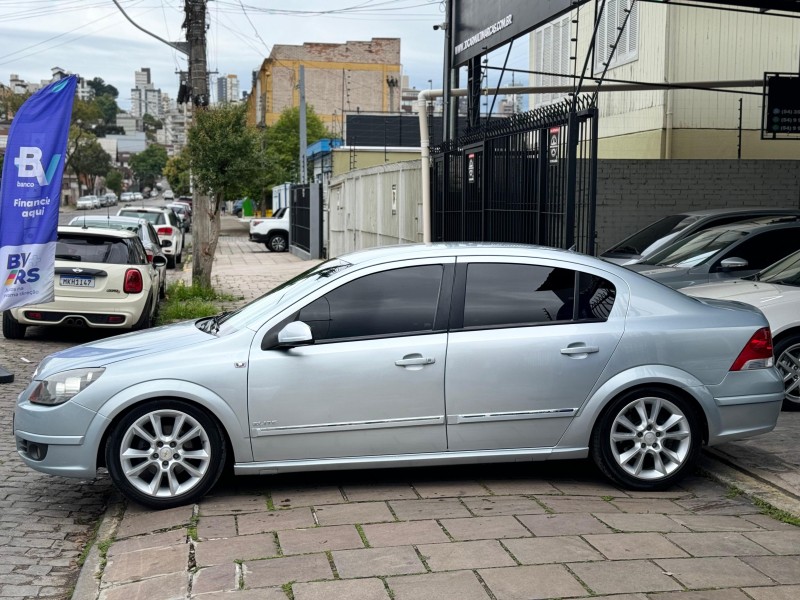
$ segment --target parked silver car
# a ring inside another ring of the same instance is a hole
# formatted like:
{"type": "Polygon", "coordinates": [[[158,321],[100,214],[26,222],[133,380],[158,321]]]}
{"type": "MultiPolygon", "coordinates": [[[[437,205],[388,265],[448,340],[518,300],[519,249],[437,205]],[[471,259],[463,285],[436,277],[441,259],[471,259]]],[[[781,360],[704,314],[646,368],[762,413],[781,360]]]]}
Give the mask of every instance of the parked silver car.
{"type": "Polygon", "coordinates": [[[237,474],[262,474],[347,468],[548,460],[591,456],[609,478],[628,489],[649,490],[671,486],[691,471],[701,447],[772,431],[784,396],[782,379],[775,368],[767,319],[756,309],[742,304],[692,299],[621,267],[573,252],[517,245],[439,244],[386,247],[358,252],[321,263],[235,312],[93,342],[45,357],[16,404],[14,430],[19,455],[28,466],[49,474],[86,478],[105,465],[114,483],[132,500],[159,509],[195,501],[211,488],[230,459],[237,474]]]}

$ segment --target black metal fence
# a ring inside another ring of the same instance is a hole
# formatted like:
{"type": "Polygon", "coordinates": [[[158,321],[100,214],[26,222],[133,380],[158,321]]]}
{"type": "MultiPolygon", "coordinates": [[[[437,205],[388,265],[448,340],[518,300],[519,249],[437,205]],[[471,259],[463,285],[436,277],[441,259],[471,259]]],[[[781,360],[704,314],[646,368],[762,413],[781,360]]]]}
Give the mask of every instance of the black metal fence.
{"type": "Polygon", "coordinates": [[[589,254],[595,254],[595,220],[597,165],[597,109],[582,97],[573,111],[567,101],[490,123],[486,126],[466,133],[456,140],[431,148],[432,168],[432,240],[437,241],[484,241],[529,243],[577,250],[589,254]]]}
{"type": "Polygon", "coordinates": [[[312,206],[313,201],[319,203],[321,196],[321,185],[317,183],[292,185],[290,195],[290,244],[310,254],[314,254],[317,259],[322,240],[321,208],[312,206]],[[313,185],[318,190],[312,190],[313,185]]]}

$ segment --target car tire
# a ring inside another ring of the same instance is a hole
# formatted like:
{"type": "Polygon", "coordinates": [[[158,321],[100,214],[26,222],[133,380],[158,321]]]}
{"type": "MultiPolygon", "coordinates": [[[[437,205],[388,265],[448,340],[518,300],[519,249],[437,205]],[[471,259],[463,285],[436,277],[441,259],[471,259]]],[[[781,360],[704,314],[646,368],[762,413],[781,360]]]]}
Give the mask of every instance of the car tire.
{"type": "Polygon", "coordinates": [[[665,489],[673,485],[692,472],[700,451],[702,440],[700,417],[694,404],[679,394],[664,388],[646,387],[625,393],[613,400],[605,409],[595,424],[590,445],[593,460],[604,475],[614,482],[628,489],[644,491],[665,489]]]}
{"type": "Polygon", "coordinates": [[[784,411],[800,411],[800,333],[781,338],[774,346],[774,352],[776,365],[784,381],[785,389],[785,395],[782,407],[784,411]]]}
{"type": "Polygon", "coordinates": [[[165,299],[166,297],[166,283],[165,281],[161,281],[159,288],[159,292],[158,293],[159,299],[165,299]]]}
{"type": "Polygon", "coordinates": [[[268,249],[272,252],[285,252],[288,248],[288,242],[286,236],[283,234],[274,234],[270,236],[268,241],[266,245],[268,249]]]}
{"type": "Polygon", "coordinates": [[[26,325],[21,324],[14,318],[9,310],[5,310],[3,313],[2,328],[3,326],[3,334],[6,339],[15,340],[23,339],[25,335],[27,327],[26,325]]]}
{"type": "Polygon", "coordinates": [[[152,304],[152,299],[148,299],[148,300],[137,322],[133,325],[132,330],[135,331],[140,331],[149,328],[153,325],[152,304]]]}
{"type": "Polygon", "coordinates": [[[160,399],[146,402],[135,407],[114,424],[105,447],[106,463],[111,480],[127,498],[150,508],[165,509],[194,503],[206,494],[219,478],[225,466],[227,450],[224,435],[215,419],[196,405],[177,399],[160,399]]]}
{"type": "Polygon", "coordinates": [[[181,252],[177,254],[175,261],[176,265],[182,263],[182,250],[181,252]]]}
{"type": "Polygon", "coordinates": [[[174,256],[170,255],[166,255],[167,261],[167,268],[172,269],[176,268],[176,260],[174,256]]]}

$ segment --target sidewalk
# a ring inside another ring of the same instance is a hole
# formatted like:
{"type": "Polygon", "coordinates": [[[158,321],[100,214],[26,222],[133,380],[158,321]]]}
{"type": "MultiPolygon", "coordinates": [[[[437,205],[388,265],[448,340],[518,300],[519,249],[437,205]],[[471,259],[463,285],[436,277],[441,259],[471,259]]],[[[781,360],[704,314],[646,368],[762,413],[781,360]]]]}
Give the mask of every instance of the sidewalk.
{"type": "MultiPolygon", "coordinates": [[[[750,499],[755,496],[800,517],[800,413],[783,413],[776,432],[704,453],[702,468],[707,476],[690,477],[678,489],[650,494],[620,491],[599,477],[587,461],[581,461],[227,478],[197,505],[157,512],[116,500],[108,509],[73,596],[77,600],[162,600],[195,598],[207,600],[426,599],[444,600],[612,597],[616,600],[786,600],[800,598],[800,528],[767,517],[750,499]]],[[[273,254],[247,240],[241,223],[227,216],[212,274],[215,287],[248,300],[312,265],[287,253],[273,254]]]]}

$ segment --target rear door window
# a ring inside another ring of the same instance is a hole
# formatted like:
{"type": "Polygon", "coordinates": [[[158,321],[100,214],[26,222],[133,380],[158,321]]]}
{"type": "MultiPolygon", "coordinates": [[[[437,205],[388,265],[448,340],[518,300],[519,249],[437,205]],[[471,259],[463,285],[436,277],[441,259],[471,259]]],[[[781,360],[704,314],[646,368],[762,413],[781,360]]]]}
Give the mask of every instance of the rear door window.
{"type": "Polygon", "coordinates": [[[516,264],[476,263],[468,265],[465,291],[463,328],[485,328],[534,325],[562,322],[606,320],[612,308],[616,294],[614,286],[601,277],[568,269],[547,266],[516,264]]]}

